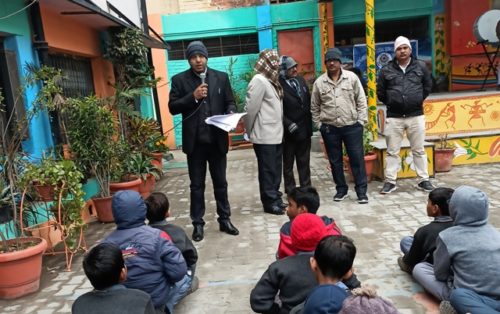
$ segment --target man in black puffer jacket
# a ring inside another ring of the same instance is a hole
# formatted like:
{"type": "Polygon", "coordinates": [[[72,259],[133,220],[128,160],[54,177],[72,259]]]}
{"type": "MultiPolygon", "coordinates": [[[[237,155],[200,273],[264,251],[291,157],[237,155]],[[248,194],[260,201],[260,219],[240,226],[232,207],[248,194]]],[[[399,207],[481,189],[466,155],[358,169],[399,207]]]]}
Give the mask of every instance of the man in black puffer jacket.
{"type": "Polygon", "coordinates": [[[423,102],[432,90],[432,78],[424,62],[412,57],[412,49],[408,38],[399,35],[394,44],[395,58],[381,69],[377,84],[377,96],[387,107],[387,116],[385,124],[385,135],[387,146],[387,152],[385,172],[385,183],[380,193],[385,194],[390,193],[396,189],[397,173],[400,169],[401,160],[399,154],[405,130],[411,146],[412,155],[418,182],[417,188],[427,192],[433,191],[434,187],[430,182],[427,167],[427,158],[424,147],[425,135],[425,118],[423,112],[423,102]]]}

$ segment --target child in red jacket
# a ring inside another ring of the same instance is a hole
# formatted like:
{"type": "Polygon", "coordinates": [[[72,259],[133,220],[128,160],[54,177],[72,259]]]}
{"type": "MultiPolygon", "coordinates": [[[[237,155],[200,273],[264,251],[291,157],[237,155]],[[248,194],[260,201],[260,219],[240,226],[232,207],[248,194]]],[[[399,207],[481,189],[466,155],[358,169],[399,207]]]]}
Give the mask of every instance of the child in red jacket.
{"type": "MultiPolygon", "coordinates": [[[[286,208],[286,212],[290,220],[283,225],[280,230],[280,241],[277,254],[279,260],[285,257],[295,255],[296,252],[292,245],[291,236],[291,223],[296,216],[303,213],[307,213],[316,214],[320,204],[319,196],[317,190],[313,187],[297,187],[292,189],[288,195],[288,207],[286,208]]],[[[327,229],[327,235],[341,235],[341,231],[333,219],[326,216],[319,217],[322,219],[327,229]]]]}

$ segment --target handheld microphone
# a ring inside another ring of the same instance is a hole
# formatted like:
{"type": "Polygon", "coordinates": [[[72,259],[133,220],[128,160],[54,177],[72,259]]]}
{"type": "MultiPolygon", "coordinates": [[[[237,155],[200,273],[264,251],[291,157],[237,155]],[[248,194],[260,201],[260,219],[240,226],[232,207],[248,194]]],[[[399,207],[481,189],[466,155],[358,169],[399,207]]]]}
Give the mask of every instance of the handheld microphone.
{"type": "Polygon", "coordinates": [[[206,74],[207,73],[200,73],[199,75],[201,79],[201,83],[204,84],[205,84],[206,74]]]}

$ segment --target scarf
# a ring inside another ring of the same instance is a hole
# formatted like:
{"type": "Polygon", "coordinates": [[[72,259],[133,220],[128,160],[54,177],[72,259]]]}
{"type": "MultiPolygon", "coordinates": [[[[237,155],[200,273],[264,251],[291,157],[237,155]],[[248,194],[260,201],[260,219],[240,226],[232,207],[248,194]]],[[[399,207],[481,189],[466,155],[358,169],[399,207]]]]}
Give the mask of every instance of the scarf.
{"type": "Polygon", "coordinates": [[[276,90],[278,94],[280,99],[283,99],[283,90],[279,82],[279,56],[276,50],[266,49],[260,52],[259,57],[253,69],[267,78],[276,90]]]}

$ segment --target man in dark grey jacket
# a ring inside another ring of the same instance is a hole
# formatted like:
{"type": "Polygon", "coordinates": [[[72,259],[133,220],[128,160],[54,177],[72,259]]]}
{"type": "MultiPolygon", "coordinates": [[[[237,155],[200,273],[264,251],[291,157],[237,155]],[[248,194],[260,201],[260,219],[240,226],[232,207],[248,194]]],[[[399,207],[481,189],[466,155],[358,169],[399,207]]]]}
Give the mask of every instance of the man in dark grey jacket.
{"type": "Polygon", "coordinates": [[[430,182],[427,167],[427,158],[424,147],[425,135],[425,118],[423,112],[423,102],[432,90],[432,80],[431,75],[424,63],[412,57],[412,49],[408,38],[399,35],[394,44],[395,58],[381,69],[377,84],[377,97],[387,106],[387,115],[385,127],[385,135],[387,146],[387,152],[385,172],[385,183],[380,193],[385,194],[390,193],[396,189],[397,173],[400,169],[401,160],[399,154],[405,130],[411,146],[414,164],[418,179],[417,188],[429,192],[435,188],[430,182]]]}

